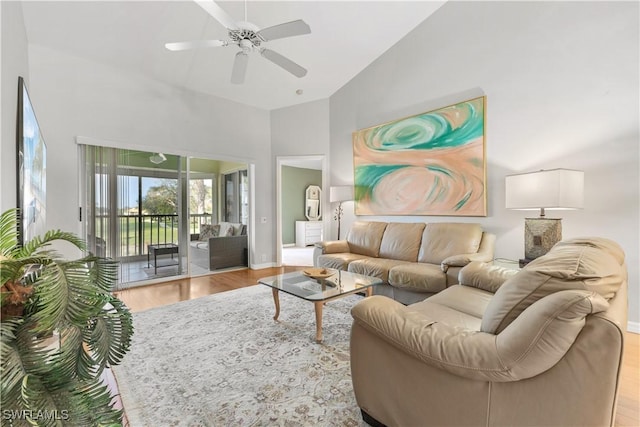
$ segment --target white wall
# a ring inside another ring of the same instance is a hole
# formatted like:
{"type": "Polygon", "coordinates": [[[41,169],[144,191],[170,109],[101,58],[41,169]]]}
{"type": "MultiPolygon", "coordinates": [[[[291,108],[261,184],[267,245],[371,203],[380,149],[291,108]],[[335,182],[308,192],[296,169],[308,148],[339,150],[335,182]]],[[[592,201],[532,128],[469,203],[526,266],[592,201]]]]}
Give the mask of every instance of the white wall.
{"type": "Polygon", "coordinates": [[[271,110],[272,152],[273,156],[285,155],[290,156],[299,155],[299,156],[327,154],[329,149],[329,100],[325,99],[297,105],[292,107],[271,110]]]}
{"type": "MultiPolygon", "coordinates": [[[[639,61],[638,2],[449,2],[330,98],[331,139],[330,160],[332,182],[351,183],[353,174],[351,135],[353,131],[447,105],[483,94],[487,95],[487,120],[486,147],[489,215],[485,218],[420,217],[389,217],[380,219],[400,221],[461,221],[480,222],[485,229],[498,235],[496,256],[517,259],[524,256],[524,217],[533,213],[505,210],[504,205],[504,177],[512,173],[562,167],[585,171],[585,210],[562,212],[564,237],[595,235],[611,238],[621,244],[626,252],[629,271],[630,322],[640,323],[639,247],[640,221],[639,198],[639,61]]],[[[347,223],[354,221],[352,204],[346,218],[347,223]]],[[[362,217],[367,221],[381,218],[362,217]]]]}
{"type": "MultiPolygon", "coordinates": [[[[269,112],[219,98],[178,89],[140,75],[127,72],[36,45],[30,45],[29,53],[30,69],[30,93],[48,148],[48,176],[47,227],[78,231],[78,162],[76,136],[89,137],[143,150],[254,163],[256,175],[255,210],[258,216],[271,216],[272,177],[269,112]]],[[[270,224],[256,223],[255,228],[256,245],[251,261],[259,260],[262,253],[270,260],[274,256],[270,243],[273,232],[270,224]]]]}
{"type": "Polygon", "coordinates": [[[16,207],[16,129],[18,85],[18,77],[22,75],[29,88],[29,79],[28,46],[23,17],[22,6],[21,2],[0,2],[0,26],[1,30],[0,51],[0,95],[0,137],[2,142],[0,146],[0,186],[1,190],[0,203],[0,212],[16,207]]]}
{"type": "MultiPolygon", "coordinates": [[[[329,100],[325,99],[271,111],[271,143],[274,166],[278,156],[324,156],[328,159],[330,146],[329,127],[329,100]]],[[[328,190],[330,183],[325,182],[327,177],[327,172],[325,172],[322,185],[324,189],[322,196],[322,217],[326,227],[330,213],[328,190]]]]}
{"type": "MultiPolygon", "coordinates": [[[[322,186],[324,190],[321,197],[322,220],[324,224],[323,235],[326,235],[330,208],[328,200],[328,172],[327,163],[329,155],[329,100],[325,99],[274,110],[271,113],[271,143],[273,156],[272,161],[277,169],[284,164],[306,167],[302,164],[296,164],[293,159],[298,155],[307,160],[314,158],[322,163],[322,186]]],[[[282,203],[283,193],[278,200],[274,196],[274,210],[276,214],[276,222],[280,220],[280,236],[276,225],[273,238],[276,254],[281,253],[276,262],[281,262],[282,230],[282,212],[277,216],[278,203],[282,203]]],[[[276,182],[276,186],[284,187],[282,182],[276,182]]],[[[278,170],[274,172],[278,177],[278,170]]]]}

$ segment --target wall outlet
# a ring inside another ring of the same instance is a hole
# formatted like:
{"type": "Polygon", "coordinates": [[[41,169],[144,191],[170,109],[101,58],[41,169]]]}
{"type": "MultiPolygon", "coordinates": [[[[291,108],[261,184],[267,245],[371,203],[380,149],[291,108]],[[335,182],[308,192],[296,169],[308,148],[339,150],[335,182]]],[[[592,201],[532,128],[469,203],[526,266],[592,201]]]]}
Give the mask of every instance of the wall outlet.
{"type": "Polygon", "coordinates": [[[266,262],[267,259],[266,254],[261,254],[261,262],[266,262]]]}

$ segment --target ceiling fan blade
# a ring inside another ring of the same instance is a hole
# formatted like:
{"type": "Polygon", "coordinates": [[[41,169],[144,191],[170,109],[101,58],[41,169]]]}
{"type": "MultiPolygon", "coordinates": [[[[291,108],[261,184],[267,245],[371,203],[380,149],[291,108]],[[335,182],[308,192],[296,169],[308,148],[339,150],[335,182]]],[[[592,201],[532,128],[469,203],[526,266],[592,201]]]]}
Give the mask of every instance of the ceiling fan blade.
{"type": "Polygon", "coordinates": [[[249,57],[247,53],[242,52],[238,52],[235,57],[232,72],[231,79],[231,83],[238,84],[242,84],[244,81],[249,57]]]}
{"type": "Polygon", "coordinates": [[[229,44],[227,41],[219,40],[199,40],[195,41],[190,41],[180,42],[166,43],[165,48],[171,51],[179,51],[193,49],[213,47],[217,47],[226,46],[229,44]]]}
{"type": "Polygon", "coordinates": [[[206,11],[215,19],[228,29],[235,30],[240,29],[236,23],[226,11],[219,6],[212,0],[193,0],[206,11]]]}
{"type": "Polygon", "coordinates": [[[307,70],[289,59],[278,53],[272,50],[264,48],[260,52],[264,57],[299,78],[304,76],[307,74],[307,70]]]}
{"type": "Polygon", "coordinates": [[[258,35],[262,36],[266,41],[311,33],[310,26],[302,20],[297,20],[289,22],[265,28],[257,32],[258,35]]]}

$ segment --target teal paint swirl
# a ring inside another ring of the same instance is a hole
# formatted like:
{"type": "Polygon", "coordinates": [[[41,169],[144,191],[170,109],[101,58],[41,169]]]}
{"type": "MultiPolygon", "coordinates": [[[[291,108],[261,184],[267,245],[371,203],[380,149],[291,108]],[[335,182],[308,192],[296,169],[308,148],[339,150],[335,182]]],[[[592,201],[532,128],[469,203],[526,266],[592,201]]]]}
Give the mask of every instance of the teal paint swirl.
{"type": "Polygon", "coordinates": [[[444,174],[451,178],[452,176],[453,178],[453,174],[449,169],[438,166],[429,165],[427,168],[428,170],[444,174]]]}
{"type": "Polygon", "coordinates": [[[470,191],[465,194],[465,196],[454,206],[454,210],[460,210],[468,201],[471,197],[472,196],[472,192],[470,191]]]}
{"type": "Polygon", "coordinates": [[[407,167],[406,165],[368,165],[364,166],[356,167],[354,177],[356,185],[354,191],[354,198],[358,201],[367,198],[373,198],[373,190],[376,186],[386,175],[399,169],[407,167]]]}
{"type": "Polygon", "coordinates": [[[450,107],[465,112],[467,118],[463,124],[454,130],[445,115],[440,112],[427,113],[406,119],[374,129],[367,137],[365,143],[370,149],[379,151],[424,150],[443,148],[450,148],[460,146],[483,135],[484,121],[482,106],[478,109],[472,103],[466,102],[450,107]]]}

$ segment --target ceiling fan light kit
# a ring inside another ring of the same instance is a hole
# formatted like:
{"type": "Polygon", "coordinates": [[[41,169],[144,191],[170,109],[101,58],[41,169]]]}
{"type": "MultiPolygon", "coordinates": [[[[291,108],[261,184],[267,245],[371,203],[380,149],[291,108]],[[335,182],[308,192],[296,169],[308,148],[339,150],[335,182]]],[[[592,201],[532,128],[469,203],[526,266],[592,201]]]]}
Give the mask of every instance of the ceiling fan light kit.
{"type": "Polygon", "coordinates": [[[177,51],[213,47],[224,47],[232,44],[237,46],[242,50],[236,54],[231,75],[231,82],[237,84],[244,83],[248,61],[248,54],[257,50],[263,57],[299,78],[304,77],[307,73],[306,69],[288,58],[272,50],[262,47],[262,43],[277,39],[307,34],[311,32],[310,26],[302,20],[297,20],[265,28],[261,30],[255,25],[246,21],[246,2],[245,6],[245,21],[236,22],[219,6],[212,0],[195,0],[197,4],[205,10],[228,30],[229,41],[223,40],[203,40],[168,43],[164,45],[168,50],[177,51]]]}
{"type": "Polygon", "coordinates": [[[155,153],[149,157],[150,162],[157,165],[162,163],[167,160],[166,156],[162,153],[155,153]]]}

